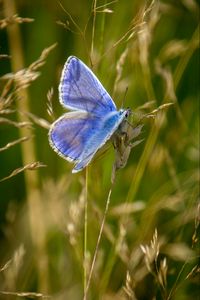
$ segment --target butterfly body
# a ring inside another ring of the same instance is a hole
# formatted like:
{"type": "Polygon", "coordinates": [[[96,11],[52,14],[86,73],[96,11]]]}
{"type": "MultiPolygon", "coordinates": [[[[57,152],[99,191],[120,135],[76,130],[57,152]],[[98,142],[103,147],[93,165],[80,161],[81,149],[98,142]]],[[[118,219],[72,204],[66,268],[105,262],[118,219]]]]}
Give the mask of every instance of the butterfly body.
{"type": "Polygon", "coordinates": [[[117,110],[113,101],[94,74],[92,72],[82,61],[72,55],[68,59],[64,67],[59,88],[60,103],[66,108],[72,111],[63,115],[51,125],[49,133],[49,140],[50,144],[55,151],[66,160],[76,163],[72,172],[74,173],[79,171],[89,164],[95,154],[111,137],[125,118],[129,112],[129,110],[117,110]]]}

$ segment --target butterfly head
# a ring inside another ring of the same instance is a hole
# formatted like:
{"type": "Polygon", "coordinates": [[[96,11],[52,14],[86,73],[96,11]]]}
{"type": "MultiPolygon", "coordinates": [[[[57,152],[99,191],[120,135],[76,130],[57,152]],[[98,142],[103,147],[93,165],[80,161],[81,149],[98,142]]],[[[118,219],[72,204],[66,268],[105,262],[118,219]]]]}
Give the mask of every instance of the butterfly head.
{"type": "Polygon", "coordinates": [[[123,114],[125,119],[126,117],[126,119],[130,116],[132,112],[130,108],[126,108],[128,109],[120,109],[119,111],[122,116],[123,114]]]}

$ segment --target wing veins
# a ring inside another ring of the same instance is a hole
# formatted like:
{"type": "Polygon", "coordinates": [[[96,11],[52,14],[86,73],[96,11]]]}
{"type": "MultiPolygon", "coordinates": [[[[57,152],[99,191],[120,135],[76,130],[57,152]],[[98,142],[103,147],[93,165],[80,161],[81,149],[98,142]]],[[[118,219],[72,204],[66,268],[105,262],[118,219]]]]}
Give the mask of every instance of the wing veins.
{"type": "MultiPolygon", "coordinates": [[[[100,106],[106,108],[108,107],[103,103],[105,102],[101,101],[107,93],[105,90],[103,93],[99,93],[100,97],[98,100],[98,102],[96,102],[92,111],[91,112],[95,111],[97,106],[100,106]]],[[[85,98],[80,88],[79,89],[79,85],[78,85],[76,80],[73,77],[74,85],[75,87],[76,85],[76,88],[79,92],[80,96],[84,99],[82,100],[86,99],[92,102],[91,99],[87,99],[86,96],[85,98]]],[[[95,82],[92,77],[92,80],[96,88],[96,86],[95,82]]],[[[87,107],[87,111],[89,110],[87,107]]]]}

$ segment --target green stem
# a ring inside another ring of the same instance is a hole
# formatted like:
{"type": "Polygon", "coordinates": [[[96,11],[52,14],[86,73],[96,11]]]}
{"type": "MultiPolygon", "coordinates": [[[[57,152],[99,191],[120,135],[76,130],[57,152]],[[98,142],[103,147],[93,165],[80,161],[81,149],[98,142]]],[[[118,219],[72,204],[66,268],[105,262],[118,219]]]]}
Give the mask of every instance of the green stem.
{"type": "Polygon", "coordinates": [[[88,230],[87,232],[88,226],[87,227],[88,221],[88,167],[86,167],[85,180],[85,199],[84,216],[84,275],[83,273],[84,277],[84,294],[86,293],[87,279],[87,240],[88,230]]]}
{"type": "Polygon", "coordinates": [[[91,49],[91,55],[90,55],[92,59],[94,47],[94,42],[95,30],[96,16],[96,12],[97,0],[94,0],[93,11],[93,19],[92,34],[91,49]]]}
{"type": "MultiPolygon", "coordinates": [[[[26,171],[24,173],[28,205],[29,211],[30,233],[32,240],[34,248],[34,252],[37,266],[39,279],[38,278],[39,288],[41,292],[48,292],[48,261],[46,253],[46,245],[45,230],[43,218],[42,213],[42,208],[39,190],[39,184],[38,171],[34,169],[34,172],[26,171]]],[[[24,68],[23,52],[22,47],[21,36],[19,26],[17,23],[7,26],[7,30],[11,60],[12,69],[14,73],[24,68]]],[[[22,154],[23,166],[33,162],[37,160],[36,157],[34,147],[34,143],[33,139],[29,139],[26,143],[21,143],[21,150],[22,154]]],[[[18,95],[17,99],[21,99],[18,101],[16,101],[17,111],[30,111],[29,106],[28,95],[27,90],[23,89],[23,90],[18,91],[18,95]]],[[[4,0],[4,10],[6,19],[17,14],[17,11],[14,0],[4,0]]],[[[19,133],[21,137],[30,135],[29,129],[24,127],[19,129],[19,133]]],[[[18,114],[18,121],[28,121],[28,119],[23,115],[18,114]]]]}
{"type": "Polygon", "coordinates": [[[103,218],[101,224],[99,233],[95,249],[89,274],[87,284],[85,291],[83,300],[86,300],[91,281],[94,268],[95,265],[98,252],[101,239],[104,227],[105,222],[109,207],[110,203],[110,201],[112,190],[113,185],[111,185],[106,202],[105,210],[104,211],[103,218]]]}
{"type": "Polygon", "coordinates": [[[186,51],[182,57],[181,55],[181,57],[174,73],[174,84],[175,90],[176,90],[184,72],[189,61],[196,48],[199,47],[199,25],[198,25],[189,43],[186,51]]]}

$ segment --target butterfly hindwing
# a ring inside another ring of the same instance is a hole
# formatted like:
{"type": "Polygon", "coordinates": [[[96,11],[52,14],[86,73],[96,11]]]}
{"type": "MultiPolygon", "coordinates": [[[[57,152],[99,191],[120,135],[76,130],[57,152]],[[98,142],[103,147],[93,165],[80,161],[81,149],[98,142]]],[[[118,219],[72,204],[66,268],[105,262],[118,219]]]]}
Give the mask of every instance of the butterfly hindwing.
{"type": "Polygon", "coordinates": [[[103,118],[102,117],[101,122],[99,128],[95,129],[92,134],[87,140],[80,156],[80,160],[75,166],[73,170],[73,173],[77,172],[81,170],[86,166],[87,166],[95,154],[108,140],[113,134],[116,130],[119,125],[125,117],[126,113],[127,112],[122,110],[120,111],[112,112],[108,114],[103,118]]]}
{"type": "Polygon", "coordinates": [[[111,136],[117,128],[125,116],[126,111],[117,112],[113,112],[103,118],[98,117],[89,113],[76,111],[78,112],[73,112],[67,113],[59,118],[59,119],[52,124],[49,133],[49,138],[50,144],[55,151],[66,160],[77,163],[73,171],[77,172],[83,169],[91,160],[100,147],[101,148],[111,136]]]}
{"type": "Polygon", "coordinates": [[[84,112],[69,112],[62,116],[52,124],[49,133],[49,138],[50,144],[57,153],[64,158],[69,161],[79,161],[80,157],[87,142],[91,135],[93,134],[94,130],[98,130],[100,126],[101,120],[88,114],[84,112]]]}

